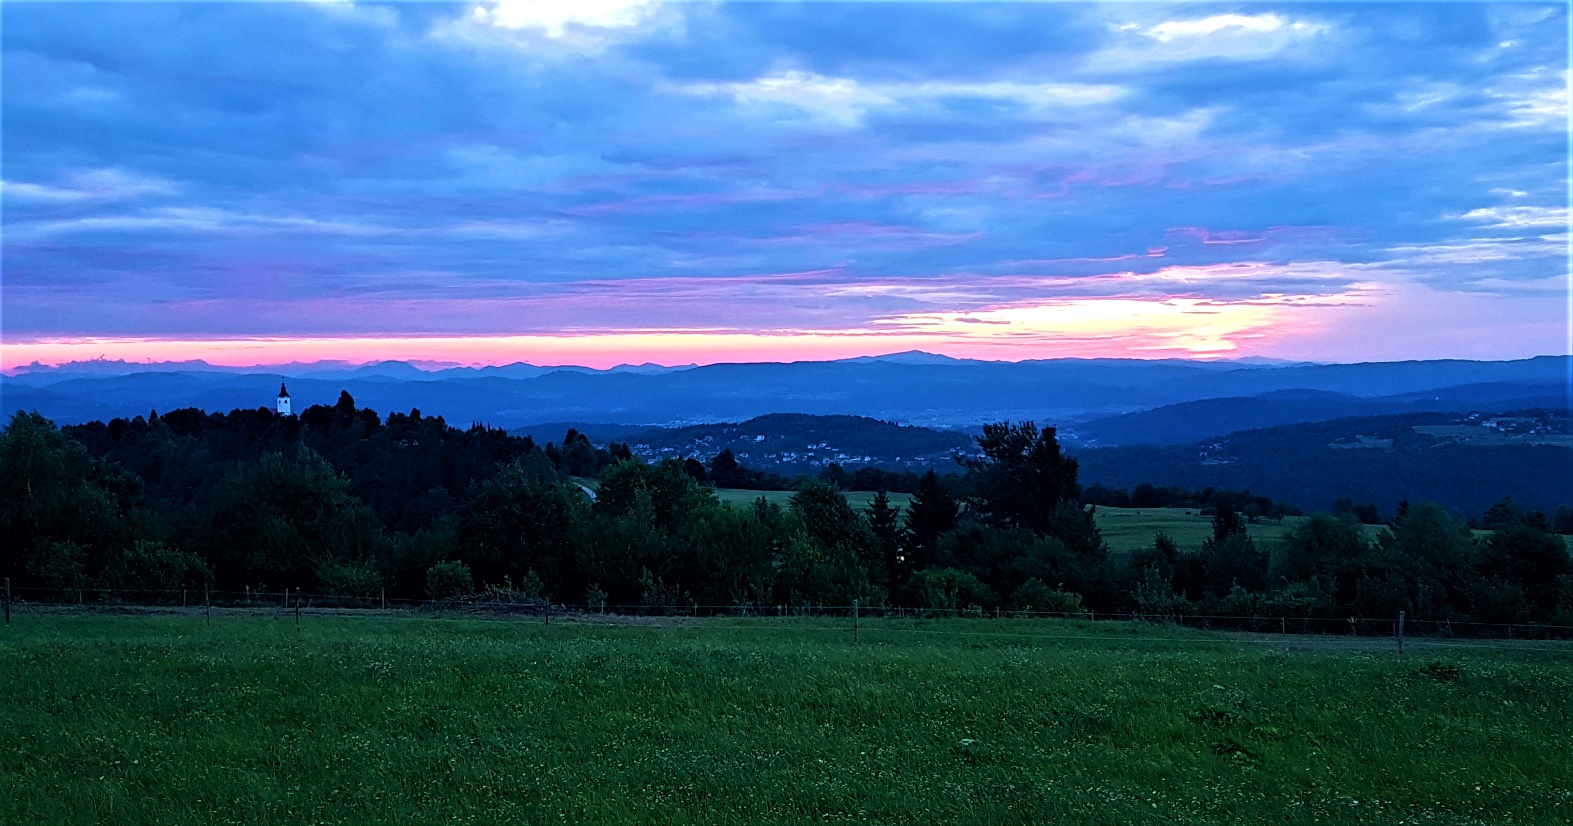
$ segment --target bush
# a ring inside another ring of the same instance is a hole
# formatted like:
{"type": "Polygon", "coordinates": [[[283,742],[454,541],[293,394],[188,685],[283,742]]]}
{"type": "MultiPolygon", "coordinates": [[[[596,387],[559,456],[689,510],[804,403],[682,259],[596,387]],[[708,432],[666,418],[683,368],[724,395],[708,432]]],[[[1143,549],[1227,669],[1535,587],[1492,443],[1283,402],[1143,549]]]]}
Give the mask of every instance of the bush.
{"type": "Polygon", "coordinates": [[[36,581],[47,588],[80,588],[86,584],[85,566],[86,550],[74,542],[68,540],[51,542],[44,546],[29,559],[27,572],[36,581]]]}
{"type": "Polygon", "coordinates": [[[1061,614],[1078,614],[1083,613],[1081,594],[1052,589],[1036,578],[1029,579],[1012,594],[1009,606],[1014,610],[1031,611],[1061,614]]]}
{"type": "Polygon", "coordinates": [[[129,549],[113,558],[105,570],[104,581],[108,588],[131,590],[174,590],[211,581],[212,574],[207,566],[196,554],[172,549],[160,542],[139,540],[129,549]]]}
{"type": "Polygon", "coordinates": [[[339,562],[331,562],[322,566],[318,572],[318,581],[325,594],[369,598],[378,596],[383,587],[381,576],[370,562],[351,563],[339,562]]]}
{"type": "Polygon", "coordinates": [[[448,599],[469,594],[474,592],[474,581],[469,567],[463,561],[447,561],[434,564],[426,573],[426,586],[428,595],[433,599],[448,599]]]}
{"type": "Polygon", "coordinates": [[[930,609],[953,610],[989,607],[998,604],[998,598],[994,591],[972,574],[952,568],[922,570],[915,573],[903,589],[904,600],[913,607],[930,609]]]}

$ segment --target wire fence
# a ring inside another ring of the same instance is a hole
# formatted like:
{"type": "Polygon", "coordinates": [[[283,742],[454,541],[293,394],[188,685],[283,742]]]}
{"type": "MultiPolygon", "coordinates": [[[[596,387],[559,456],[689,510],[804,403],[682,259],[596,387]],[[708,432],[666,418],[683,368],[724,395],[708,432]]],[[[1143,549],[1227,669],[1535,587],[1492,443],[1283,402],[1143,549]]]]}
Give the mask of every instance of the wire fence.
{"type": "Polygon", "coordinates": [[[969,608],[917,608],[881,605],[687,604],[563,604],[520,592],[497,589],[448,599],[409,599],[376,595],[310,594],[297,589],[265,590],[53,588],[7,587],[4,593],[6,623],[13,614],[36,609],[120,610],[163,613],[219,610],[223,614],[314,615],[330,614],[366,617],[389,615],[525,619],[539,622],[613,620],[634,618],[749,619],[819,618],[847,621],[855,636],[861,622],[893,619],[926,621],[965,619],[998,621],[1002,631],[1009,620],[1059,620],[1072,622],[1077,629],[1113,628],[1112,623],[1139,623],[1205,631],[1245,632],[1259,635],[1410,639],[1416,642],[1460,640],[1505,640],[1538,641],[1573,640],[1573,626],[1534,622],[1486,622],[1407,617],[1404,612],[1392,617],[1245,616],[1089,611],[1066,612],[969,608]]]}

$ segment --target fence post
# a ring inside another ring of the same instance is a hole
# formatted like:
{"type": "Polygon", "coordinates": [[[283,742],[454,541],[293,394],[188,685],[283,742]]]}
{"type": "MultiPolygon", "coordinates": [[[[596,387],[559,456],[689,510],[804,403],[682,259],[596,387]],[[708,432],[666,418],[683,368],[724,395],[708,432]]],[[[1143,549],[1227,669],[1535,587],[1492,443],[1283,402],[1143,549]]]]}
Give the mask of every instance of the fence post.
{"type": "Polygon", "coordinates": [[[1405,611],[1400,611],[1398,618],[1397,629],[1397,647],[1399,655],[1403,654],[1404,633],[1405,615],[1405,611]]]}
{"type": "Polygon", "coordinates": [[[853,600],[853,608],[854,644],[859,643],[859,601],[853,600]]]}
{"type": "Polygon", "coordinates": [[[206,618],[206,623],[208,627],[211,627],[211,607],[210,586],[206,584],[204,586],[204,598],[206,618]]]}
{"type": "MultiPolygon", "coordinates": [[[[296,589],[295,610],[295,623],[298,630],[300,623],[302,595],[300,587],[296,589]]],[[[286,588],[286,600],[288,597],[288,592],[286,588]]]]}
{"type": "Polygon", "coordinates": [[[544,621],[543,626],[549,629],[550,619],[550,610],[551,606],[549,600],[544,605],[543,613],[544,621]]]}
{"type": "Polygon", "coordinates": [[[11,595],[10,580],[7,576],[4,580],[4,616],[5,624],[9,625],[11,620],[11,595]]]}
{"type": "Polygon", "coordinates": [[[182,608],[187,607],[187,589],[182,588],[182,608]]]}
{"type": "Polygon", "coordinates": [[[385,611],[386,609],[386,600],[385,589],[380,591],[381,609],[385,611]]]}

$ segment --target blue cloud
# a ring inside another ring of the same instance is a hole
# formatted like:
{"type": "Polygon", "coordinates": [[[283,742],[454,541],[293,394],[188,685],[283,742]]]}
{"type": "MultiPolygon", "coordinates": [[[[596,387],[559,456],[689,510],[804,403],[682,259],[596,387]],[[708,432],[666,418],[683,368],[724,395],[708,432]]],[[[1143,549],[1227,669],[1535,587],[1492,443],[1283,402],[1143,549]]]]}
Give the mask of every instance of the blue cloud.
{"type": "Polygon", "coordinates": [[[780,318],[748,313],[758,329],[794,324],[857,327],[892,312],[956,310],[1123,290],[1240,300],[1389,283],[1482,294],[1541,294],[1566,272],[1566,68],[1566,8],[1557,5],[1396,5],[682,4],[637,9],[621,18],[522,23],[474,5],[220,4],[7,5],[4,12],[4,326],[7,337],[382,332],[492,332],[551,323],[530,307],[557,307],[575,326],[590,323],[588,296],[603,296],[608,319],[631,328],[668,326],[675,314],[712,319],[771,274],[827,272],[826,282],[768,282],[780,318]],[[1239,264],[1268,268],[1244,282],[1208,268],[1186,284],[1115,277],[1239,264]],[[964,299],[962,283],[1029,277],[964,299]],[[913,284],[922,300],[884,289],[895,281],[913,284]]]}

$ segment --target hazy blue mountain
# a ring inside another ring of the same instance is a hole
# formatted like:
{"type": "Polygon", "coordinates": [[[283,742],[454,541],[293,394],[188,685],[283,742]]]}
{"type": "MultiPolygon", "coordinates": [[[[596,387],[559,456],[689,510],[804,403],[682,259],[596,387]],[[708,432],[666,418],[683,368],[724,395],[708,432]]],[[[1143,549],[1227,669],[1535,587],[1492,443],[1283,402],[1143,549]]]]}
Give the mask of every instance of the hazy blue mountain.
{"type": "Polygon", "coordinates": [[[1070,359],[1011,362],[967,361],[911,353],[846,361],[736,364],[670,369],[642,366],[599,371],[580,367],[545,368],[525,365],[427,370],[396,362],[349,368],[337,364],[300,365],[274,371],[238,371],[207,367],[105,374],[106,364],[26,373],[0,380],[0,409],[34,409],[63,423],[147,414],[149,410],[194,406],[209,410],[272,407],[280,380],[288,380],[295,407],[333,402],[345,389],[362,405],[385,412],[415,409],[456,422],[518,427],[536,422],[574,421],[661,425],[743,420],[770,413],[856,415],[909,424],[961,427],[1005,419],[1070,424],[1204,399],[1251,397],[1289,389],[1367,397],[1453,393],[1449,388],[1486,383],[1565,387],[1569,359],[1549,357],[1503,362],[1438,361],[1332,365],[1272,365],[1174,360],[1070,359]]]}
{"type": "Polygon", "coordinates": [[[1350,417],[1413,412],[1452,412],[1493,411],[1559,406],[1564,402],[1565,388],[1548,384],[1494,383],[1466,385],[1375,398],[1318,390],[1280,390],[1249,397],[1208,399],[1171,405],[1077,424],[1065,430],[1066,440],[1090,446],[1138,444],[1185,444],[1245,430],[1350,417]]]}
{"type": "Polygon", "coordinates": [[[1384,516],[1392,516],[1400,500],[1431,500],[1462,513],[1477,514],[1505,495],[1528,507],[1550,510],[1573,502],[1573,441],[1566,408],[1513,413],[1509,416],[1413,413],[1296,424],[1240,432],[1197,444],[1174,446],[1129,446],[1075,449],[1084,483],[1126,488],[1142,484],[1245,489],[1311,510],[1324,510],[1343,497],[1376,505],[1384,516]]]}

